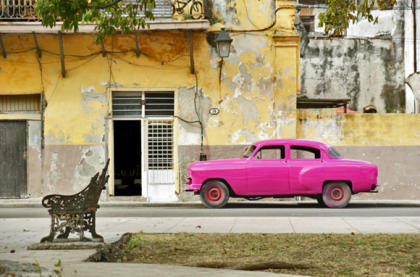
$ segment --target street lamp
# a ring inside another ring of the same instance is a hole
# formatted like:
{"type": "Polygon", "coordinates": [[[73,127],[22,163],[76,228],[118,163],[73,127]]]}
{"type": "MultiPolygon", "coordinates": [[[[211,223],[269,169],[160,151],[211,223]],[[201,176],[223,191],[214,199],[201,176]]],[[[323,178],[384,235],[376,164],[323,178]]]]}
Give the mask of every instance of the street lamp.
{"type": "Polygon", "coordinates": [[[232,41],[232,40],[229,35],[225,30],[226,29],[222,27],[221,30],[216,39],[217,46],[217,50],[219,57],[223,58],[227,58],[229,56],[230,52],[230,48],[232,41]]]}
{"type": "Polygon", "coordinates": [[[219,76],[219,80],[218,78],[219,84],[219,104],[222,102],[221,89],[222,72],[222,68],[224,63],[224,58],[230,57],[229,56],[230,52],[230,48],[232,41],[232,40],[227,32],[226,32],[224,27],[222,27],[216,39],[217,48],[217,52],[220,58],[219,63],[218,61],[219,76]]]}

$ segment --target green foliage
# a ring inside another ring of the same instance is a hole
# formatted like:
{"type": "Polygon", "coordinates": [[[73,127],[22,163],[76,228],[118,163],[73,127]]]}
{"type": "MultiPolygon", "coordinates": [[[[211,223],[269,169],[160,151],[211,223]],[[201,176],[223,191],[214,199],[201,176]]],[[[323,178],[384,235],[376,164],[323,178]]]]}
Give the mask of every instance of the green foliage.
{"type": "Polygon", "coordinates": [[[54,275],[61,277],[63,273],[63,269],[61,260],[60,258],[56,264],[54,264],[55,269],[52,271],[56,274],[54,275]]]}
{"type": "MultiPolygon", "coordinates": [[[[344,34],[350,23],[355,23],[362,19],[366,19],[370,22],[377,24],[379,18],[372,15],[372,11],[375,6],[375,2],[371,0],[364,0],[360,5],[356,5],[355,0],[327,0],[328,7],[326,12],[319,13],[319,18],[320,20],[318,26],[320,27],[324,27],[324,31],[328,34],[334,36],[341,36],[344,34]]],[[[378,0],[377,4],[379,8],[386,8],[390,7],[395,4],[396,0],[378,0]]]]}
{"type": "MultiPolygon", "coordinates": [[[[61,260],[59,259],[54,265],[53,275],[50,274],[47,276],[52,277],[59,277],[63,276],[63,268],[61,260]]],[[[34,273],[38,273],[40,277],[44,276],[42,274],[42,272],[41,267],[39,263],[40,262],[35,262],[31,264],[33,265],[32,266],[36,267],[35,268],[33,271],[34,273]]]]}
{"type": "Polygon", "coordinates": [[[136,234],[128,241],[127,246],[129,249],[140,248],[144,243],[144,239],[143,241],[142,237],[144,233],[142,232],[136,234]]]}
{"type": "Polygon", "coordinates": [[[74,0],[70,1],[66,0],[37,0],[35,10],[38,16],[42,18],[42,24],[47,27],[54,27],[59,19],[62,23],[62,30],[68,30],[79,31],[79,23],[96,23],[95,31],[98,33],[94,41],[98,42],[102,41],[106,35],[111,35],[119,30],[124,33],[131,32],[147,26],[146,20],[153,20],[154,17],[151,11],[155,6],[155,0],[133,0],[129,1],[115,0],[74,0]]]}
{"type": "Polygon", "coordinates": [[[33,271],[34,273],[38,273],[40,277],[41,276],[42,276],[41,272],[41,268],[38,262],[36,262],[32,264],[35,268],[33,271]]]}

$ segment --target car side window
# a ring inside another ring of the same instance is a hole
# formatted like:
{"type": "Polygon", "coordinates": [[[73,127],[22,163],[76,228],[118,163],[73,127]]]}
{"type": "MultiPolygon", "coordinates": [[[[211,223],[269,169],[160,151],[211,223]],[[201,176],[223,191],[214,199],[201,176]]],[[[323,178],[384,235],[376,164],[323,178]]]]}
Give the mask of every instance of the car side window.
{"type": "Polygon", "coordinates": [[[254,157],[254,159],[266,159],[264,160],[273,159],[284,159],[285,157],[285,150],[284,146],[268,146],[266,147],[262,147],[254,157]]]}
{"type": "Polygon", "coordinates": [[[291,150],[290,155],[291,153],[291,159],[320,159],[321,157],[321,155],[320,150],[315,148],[302,146],[296,146],[292,145],[290,149],[291,150]]]}

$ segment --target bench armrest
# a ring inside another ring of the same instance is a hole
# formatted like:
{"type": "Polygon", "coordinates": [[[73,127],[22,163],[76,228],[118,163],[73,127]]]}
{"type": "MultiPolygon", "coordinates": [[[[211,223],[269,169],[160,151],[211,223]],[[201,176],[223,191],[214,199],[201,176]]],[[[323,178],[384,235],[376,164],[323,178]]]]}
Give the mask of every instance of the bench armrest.
{"type": "Polygon", "coordinates": [[[86,198],[86,190],[85,190],[73,195],[64,195],[54,194],[45,196],[42,200],[42,203],[43,207],[51,209],[54,211],[79,211],[84,209],[84,206],[86,198]]]}

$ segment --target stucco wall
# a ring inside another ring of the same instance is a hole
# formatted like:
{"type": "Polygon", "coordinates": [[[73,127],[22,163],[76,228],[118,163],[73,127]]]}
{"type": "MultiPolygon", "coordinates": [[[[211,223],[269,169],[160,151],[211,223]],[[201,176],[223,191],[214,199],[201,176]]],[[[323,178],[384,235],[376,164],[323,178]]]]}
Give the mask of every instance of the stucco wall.
{"type": "MultiPolygon", "coordinates": [[[[176,115],[186,120],[201,120],[204,127],[204,146],[225,146],[249,143],[260,139],[276,137],[293,137],[296,133],[295,99],[298,83],[298,39],[293,24],[295,13],[294,1],[232,1],[228,3],[218,0],[209,7],[214,23],[207,32],[192,31],[195,75],[191,73],[191,60],[188,33],[181,31],[147,31],[139,33],[140,57],[136,56],[135,34],[117,35],[106,38],[104,45],[106,56],[102,56],[101,46],[94,44],[94,36],[86,34],[63,34],[63,42],[66,76],[62,77],[58,36],[54,34],[38,34],[37,39],[42,52],[42,58],[37,57],[32,34],[4,34],[3,39],[8,56],[0,61],[0,72],[1,94],[43,93],[45,97],[45,110],[41,121],[43,132],[40,137],[45,147],[41,149],[41,185],[29,183],[34,196],[55,192],[70,193],[78,191],[87,184],[91,176],[103,167],[106,157],[112,157],[112,137],[111,94],[113,90],[150,90],[162,89],[174,91],[177,105],[175,111],[176,115]],[[223,23],[229,31],[233,40],[230,58],[225,59],[222,69],[219,88],[219,58],[216,53],[214,39],[223,23]],[[218,108],[221,113],[213,116],[209,115],[209,108],[218,108]],[[272,27],[261,31],[251,31],[269,26],[273,23],[272,27]],[[281,8],[274,14],[274,7],[281,8]]],[[[191,124],[175,119],[175,144],[181,146],[200,146],[200,129],[198,124],[191,124]]],[[[184,172],[187,168],[180,166],[175,159],[176,172],[184,172]]],[[[212,148],[206,148],[206,152],[211,156],[212,148]]],[[[176,185],[179,192],[183,180],[176,185]]],[[[198,160],[198,153],[190,159],[198,160]]]]}
{"type": "Polygon", "coordinates": [[[28,196],[33,197],[39,196],[42,186],[42,167],[41,144],[41,121],[29,120],[28,119],[27,136],[27,181],[30,185],[27,190],[28,196]]]}
{"type": "Polygon", "coordinates": [[[298,124],[297,138],[320,140],[335,146],[345,158],[364,160],[377,164],[379,171],[378,182],[381,186],[378,194],[360,194],[355,198],[370,199],[418,199],[420,195],[420,174],[418,167],[420,160],[420,116],[415,114],[337,114],[335,109],[311,110],[298,110],[298,124]]]}
{"type": "Polygon", "coordinates": [[[374,11],[373,15],[378,16],[379,23],[375,25],[364,20],[356,24],[351,25],[344,38],[332,38],[318,37],[312,34],[301,40],[307,42],[302,49],[300,78],[301,86],[301,95],[305,95],[310,98],[351,98],[350,106],[351,110],[363,111],[363,106],[374,105],[379,113],[405,112],[405,85],[404,80],[405,76],[404,31],[404,16],[403,1],[398,1],[393,10],[374,11]]]}
{"type": "Polygon", "coordinates": [[[310,39],[301,61],[301,71],[300,75],[301,85],[301,95],[305,95],[310,98],[347,98],[352,99],[349,106],[351,110],[363,111],[363,106],[374,105],[380,113],[391,112],[405,112],[404,66],[401,57],[401,45],[397,45],[390,39],[310,39]]]}

